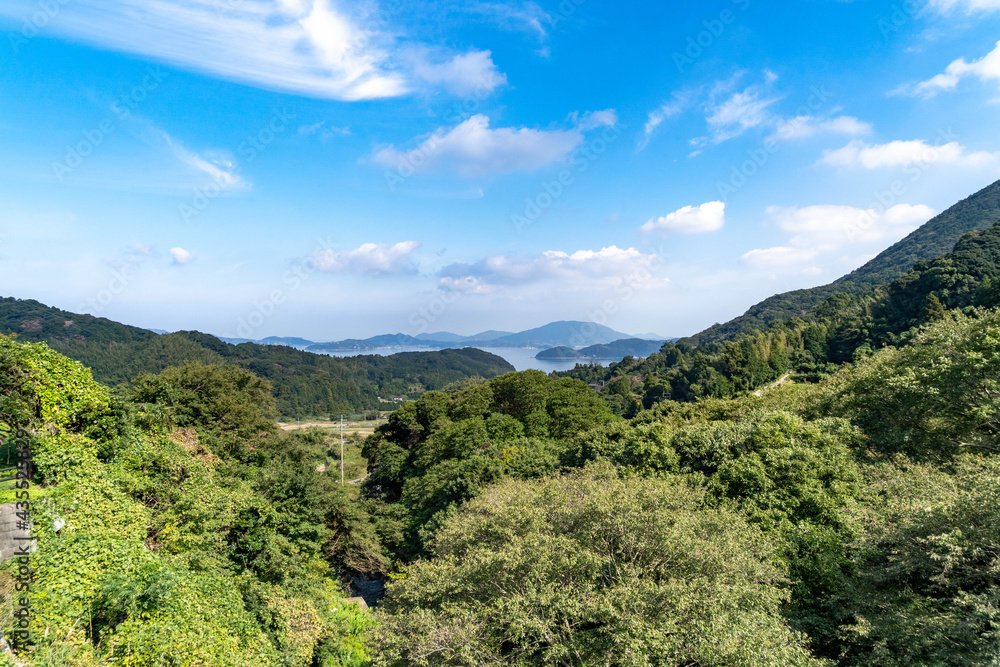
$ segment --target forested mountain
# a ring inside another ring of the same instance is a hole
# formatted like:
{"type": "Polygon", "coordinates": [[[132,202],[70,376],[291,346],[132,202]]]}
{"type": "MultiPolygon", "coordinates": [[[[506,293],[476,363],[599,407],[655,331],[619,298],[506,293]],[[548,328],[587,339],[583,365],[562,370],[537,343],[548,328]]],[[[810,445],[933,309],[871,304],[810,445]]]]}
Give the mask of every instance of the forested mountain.
{"type": "Polygon", "coordinates": [[[101,318],[71,313],[46,306],[36,301],[5,298],[0,303],[0,333],[16,333],[19,340],[46,342],[54,349],[90,367],[98,381],[114,386],[128,383],[141,373],[157,373],[169,367],[191,362],[237,365],[271,381],[280,414],[289,418],[349,414],[384,407],[380,398],[407,397],[413,398],[430,389],[440,389],[454,382],[472,377],[489,378],[515,369],[499,356],[475,349],[451,350],[402,354],[386,357],[374,355],[341,359],[302,351],[285,346],[247,343],[234,346],[212,336],[196,332],[183,332],[161,335],[101,318]]]}
{"type": "Polygon", "coordinates": [[[800,316],[777,320],[765,328],[755,329],[722,342],[711,342],[695,347],[685,340],[665,344],[660,351],[644,360],[627,359],[606,368],[581,365],[561,374],[591,383],[601,381],[620,415],[639,409],[639,401],[647,407],[667,398],[688,401],[710,396],[725,398],[762,387],[790,372],[813,381],[833,372],[838,366],[883,347],[905,343],[914,328],[943,318],[948,310],[967,311],[972,308],[1000,306],[1000,223],[982,231],[967,232],[952,251],[931,261],[919,261],[910,271],[890,284],[853,295],[836,294],[800,316]]]}
{"type": "Polygon", "coordinates": [[[919,261],[927,261],[951,251],[962,236],[970,231],[984,230],[1000,220],[1000,180],[944,211],[858,269],[828,285],[775,295],[753,306],[743,315],[723,324],[717,324],[683,341],[693,345],[729,339],[740,333],[766,327],[769,323],[801,315],[837,293],[860,294],[876,286],[888,284],[908,271],[919,261]]]}

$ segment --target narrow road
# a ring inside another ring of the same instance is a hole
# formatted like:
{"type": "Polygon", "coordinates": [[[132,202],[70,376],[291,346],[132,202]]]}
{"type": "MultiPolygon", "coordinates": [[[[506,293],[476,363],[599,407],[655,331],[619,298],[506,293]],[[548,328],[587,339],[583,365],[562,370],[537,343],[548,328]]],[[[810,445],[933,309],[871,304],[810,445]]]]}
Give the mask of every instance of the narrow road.
{"type": "Polygon", "coordinates": [[[762,397],[765,392],[783,385],[790,381],[790,374],[786,374],[780,378],[776,381],[766,387],[753,392],[753,396],[758,397],[762,397]]]}

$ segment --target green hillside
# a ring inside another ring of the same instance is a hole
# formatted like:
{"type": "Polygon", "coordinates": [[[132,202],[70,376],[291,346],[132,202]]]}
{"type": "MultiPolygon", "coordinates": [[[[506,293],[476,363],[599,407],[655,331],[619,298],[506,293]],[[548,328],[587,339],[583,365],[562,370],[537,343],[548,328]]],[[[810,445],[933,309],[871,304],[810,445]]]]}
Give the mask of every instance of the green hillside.
{"type": "Polygon", "coordinates": [[[286,417],[323,417],[386,407],[380,398],[406,397],[415,398],[425,391],[443,388],[452,383],[472,377],[491,378],[515,369],[500,357],[475,348],[393,355],[338,358],[306,352],[283,346],[268,346],[249,343],[231,345],[209,335],[196,332],[181,332],[162,335],[102,318],[77,314],[46,306],[36,301],[5,298],[0,301],[0,333],[16,333],[19,341],[45,342],[53,349],[90,367],[98,381],[111,386],[126,384],[142,373],[154,373],[189,362],[237,365],[271,381],[280,414],[286,417]]]}
{"type": "Polygon", "coordinates": [[[606,368],[581,365],[562,374],[591,383],[602,383],[604,394],[619,414],[629,414],[665,399],[692,401],[707,397],[726,398],[762,388],[787,374],[806,380],[819,380],[840,367],[883,347],[904,345],[919,327],[942,319],[951,311],[969,315],[974,307],[1000,307],[1000,222],[984,231],[971,231],[961,237],[954,250],[930,261],[918,261],[911,270],[888,285],[871,288],[856,294],[837,293],[808,311],[733,335],[728,340],[707,342],[695,346],[684,340],[665,344],[660,351],[644,360],[625,359],[606,368]]]}
{"type": "Polygon", "coordinates": [[[987,229],[1000,219],[1000,180],[944,211],[858,269],[828,285],[783,293],[768,298],[752,307],[744,314],[728,322],[714,325],[702,332],[684,340],[694,345],[728,339],[740,333],[765,327],[772,322],[801,315],[837,293],[860,294],[875,286],[888,284],[911,269],[917,261],[929,260],[951,251],[960,238],[970,231],[987,229]]]}

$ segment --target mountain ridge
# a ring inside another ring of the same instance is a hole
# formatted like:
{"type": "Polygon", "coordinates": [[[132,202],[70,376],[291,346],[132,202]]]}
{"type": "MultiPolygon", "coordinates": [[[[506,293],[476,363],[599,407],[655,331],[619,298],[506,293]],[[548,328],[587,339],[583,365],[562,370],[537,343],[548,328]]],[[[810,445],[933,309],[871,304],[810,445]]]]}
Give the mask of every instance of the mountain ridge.
{"type": "Polygon", "coordinates": [[[837,293],[860,294],[873,287],[888,284],[904,275],[919,261],[929,261],[952,251],[964,234],[989,228],[1000,219],[1000,179],[948,208],[859,268],[826,285],[776,294],[750,307],[744,314],[723,323],[717,323],[698,333],[680,340],[695,346],[707,343],[731,339],[738,334],[765,327],[772,322],[802,315],[837,293]]]}

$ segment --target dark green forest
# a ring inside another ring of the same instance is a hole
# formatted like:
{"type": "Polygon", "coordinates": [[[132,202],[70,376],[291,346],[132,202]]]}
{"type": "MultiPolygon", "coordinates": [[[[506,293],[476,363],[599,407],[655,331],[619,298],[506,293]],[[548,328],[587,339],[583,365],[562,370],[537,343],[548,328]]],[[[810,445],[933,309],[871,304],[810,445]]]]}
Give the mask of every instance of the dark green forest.
{"type": "Polygon", "coordinates": [[[31,300],[4,298],[0,300],[0,333],[17,334],[19,341],[45,342],[53,349],[88,366],[98,381],[113,386],[129,384],[138,374],[153,373],[188,362],[237,365],[271,382],[280,415],[289,418],[326,417],[392,407],[392,397],[414,398],[423,393],[469,377],[491,377],[514,370],[510,364],[498,356],[473,348],[401,354],[385,357],[374,355],[340,358],[310,353],[283,346],[268,346],[251,343],[231,345],[209,335],[193,331],[161,335],[101,318],[65,312],[31,300]]]}

